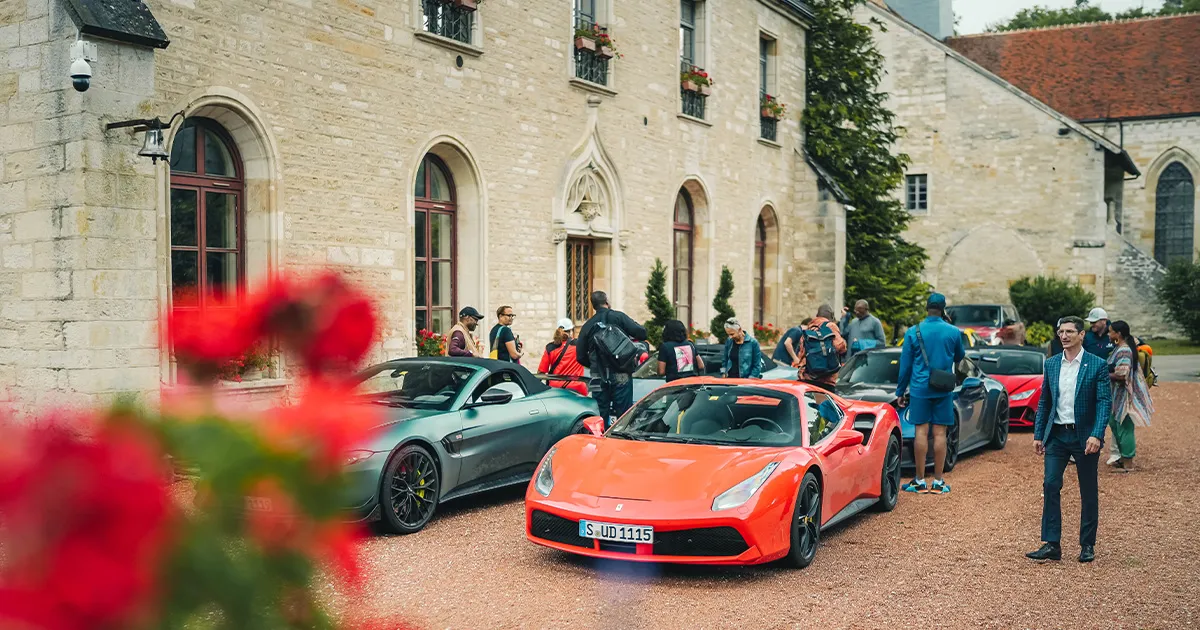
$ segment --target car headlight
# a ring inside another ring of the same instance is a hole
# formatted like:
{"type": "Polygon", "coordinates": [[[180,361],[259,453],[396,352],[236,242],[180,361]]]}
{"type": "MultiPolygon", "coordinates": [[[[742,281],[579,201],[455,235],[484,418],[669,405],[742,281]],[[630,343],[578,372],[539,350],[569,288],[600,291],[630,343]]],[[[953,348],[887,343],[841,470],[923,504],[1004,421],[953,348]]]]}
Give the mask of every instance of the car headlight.
{"type": "Polygon", "coordinates": [[[547,454],[542,463],[535,478],[534,486],[538,493],[543,496],[548,497],[554,485],[554,480],[552,470],[552,460],[557,448],[552,448],[547,454]]]}
{"type": "Polygon", "coordinates": [[[1035,389],[1030,389],[1010,396],[1010,401],[1016,401],[1025,400],[1033,396],[1037,390],[1035,389]]]}
{"type": "Polygon", "coordinates": [[[765,482],[770,475],[778,466],[778,462],[771,462],[756,474],[734,486],[717,496],[712,505],[712,511],[719,511],[740,506],[750,499],[753,495],[765,482]]]}
{"type": "Polygon", "coordinates": [[[367,450],[356,450],[345,453],[343,461],[343,465],[348,466],[360,463],[374,456],[374,452],[367,450]]]}

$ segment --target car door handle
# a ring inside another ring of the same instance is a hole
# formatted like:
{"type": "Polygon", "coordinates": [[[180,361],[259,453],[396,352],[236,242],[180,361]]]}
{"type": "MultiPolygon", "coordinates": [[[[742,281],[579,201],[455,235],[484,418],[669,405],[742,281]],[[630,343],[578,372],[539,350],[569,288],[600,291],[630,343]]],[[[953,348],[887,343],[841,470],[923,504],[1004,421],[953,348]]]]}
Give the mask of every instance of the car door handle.
{"type": "Polygon", "coordinates": [[[540,411],[536,409],[533,409],[528,411],[528,415],[536,415],[540,414],[540,411]]]}

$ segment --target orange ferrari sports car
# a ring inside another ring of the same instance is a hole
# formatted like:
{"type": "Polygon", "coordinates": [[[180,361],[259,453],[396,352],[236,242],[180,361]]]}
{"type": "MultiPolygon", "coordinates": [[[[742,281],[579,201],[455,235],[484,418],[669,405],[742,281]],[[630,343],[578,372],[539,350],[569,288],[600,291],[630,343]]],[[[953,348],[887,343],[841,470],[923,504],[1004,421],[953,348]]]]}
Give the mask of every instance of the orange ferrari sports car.
{"type": "Polygon", "coordinates": [[[603,435],[599,417],[584,422],[592,434],[571,435],[556,444],[541,461],[526,492],[527,536],[532,542],[566,552],[607,559],[694,564],[755,564],[781,559],[795,567],[805,567],[814,559],[821,531],[869,507],[888,512],[896,506],[900,484],[901,436],[897,414],[888,404],[844,400],[821,389],[795,382],[693,378],[676,381],[644,397],[603,435]]]}

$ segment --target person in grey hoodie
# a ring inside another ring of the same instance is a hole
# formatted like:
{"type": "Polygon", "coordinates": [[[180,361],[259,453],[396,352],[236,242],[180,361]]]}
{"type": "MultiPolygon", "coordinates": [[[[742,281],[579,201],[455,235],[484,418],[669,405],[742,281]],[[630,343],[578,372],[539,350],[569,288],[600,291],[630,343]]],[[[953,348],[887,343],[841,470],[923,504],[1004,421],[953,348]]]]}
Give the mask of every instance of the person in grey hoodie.
{"type": "Polygon", "coordinates": [[[849,317],[847,324],[842,330],[847,343],[848,355],[853,355],[861,351],[876,347],[886,346],[886,340],[884,331],[881,321],[869,312],[869,303],[865,300],[858,300],[854,306],[853,317],[849,317]]]}

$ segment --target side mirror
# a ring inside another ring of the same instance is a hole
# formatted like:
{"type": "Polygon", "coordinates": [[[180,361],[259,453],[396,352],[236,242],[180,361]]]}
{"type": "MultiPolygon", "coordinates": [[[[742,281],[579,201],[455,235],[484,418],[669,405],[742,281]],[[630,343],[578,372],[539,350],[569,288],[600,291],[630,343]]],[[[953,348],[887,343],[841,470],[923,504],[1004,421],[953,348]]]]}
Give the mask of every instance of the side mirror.
{"type": "Polygon", "coordinates": [[[982,386],[983,383],[981,379],[976,377],[968,377],[963,380],[962,385],[963,389],[970,388],[974,388],[982,386]]]}
{"type": "Polygon", "coordinates": [[[496,405],[509,403],[513,397],[513,393],[496,388],[493,388],[484,392],[476,402],[470,406],[475,407],[496,405]]]}
{"type": "Polygon", "coordinates": [[[598,437],[602,437],[604,432],[604,422],[602,418],[598,416],[591,416],[584,419],[583,424],[584,428],[592,435],[598,437]]]}
{"type": "Polygon", "coordinates": [[[865,439],[864,434],[856,430],[845,429],[838,432],[832,443],[832,450],[836,450],[844,448],[862,445],[865,439]]]}

